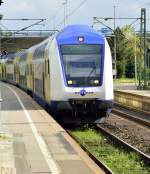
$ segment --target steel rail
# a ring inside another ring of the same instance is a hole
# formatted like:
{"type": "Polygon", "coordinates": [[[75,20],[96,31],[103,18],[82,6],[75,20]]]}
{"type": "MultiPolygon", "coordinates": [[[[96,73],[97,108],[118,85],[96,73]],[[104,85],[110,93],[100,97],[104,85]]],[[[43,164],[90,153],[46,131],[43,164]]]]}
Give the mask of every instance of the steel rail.
{"type": "Polygon", "coordinates": [[[114,105],[115,107],[119,107],[133,111],[137,113],[143,114],[146,115],[150,115],[150,112],[148,111],[143,110],[135,108],[128,106],[123,105],[119,103],[116,103],[115,101],[114,105]]]}
{"type": "Polygon", "coordinates": [[[141,114],[141,117],[142,117],[142,114],[147,116],[146,113],[141,111],[129,108],[122,106],[117,105],[117,107],[120,107],[121,109],[125,109],[125,110],[134,112],[134,114],[132,114],[128,113],[125,111],[120,110],[116,108],[113,108],[112,113],[113,114],[117,114],[115,115],[120,116],[122,117],[133,121],[139,123],[137,124],[143,125],[149,127],[150,127],[150,121],[147,120],[143,118],[141,118],[137,116],[133,115],[135,114],[138,113],[136,114],[141,114]]]}
{"type": "Polygon", "coordinates": [[[84,145],[80,142],[78,138],[77,138],[72,134],[70,130],[66,130],[66,131],[79,145],[88,155],[103,171],[107,174],[114,174],[114,172],[102,162],[95,157],[84,145]]]}
{"type": "Polygon", "coordinates": [[[150,156],[149,156],[146,154],[142,152],[136,148],[124,141],[119,138],[113,134],[108,131],[107,132],[104,128],[97,124],[95,128],[95,129],[97,132],[101,131],[104,135],[108,136],[112,141],[113,139],[113,143],[114,141],[118,147],[119,146],[124,147],[124,149],[128,149],[127,150],[135,152],[139,154],[141,159],[143,160],[146,165],[150,165],[150,156]]]}

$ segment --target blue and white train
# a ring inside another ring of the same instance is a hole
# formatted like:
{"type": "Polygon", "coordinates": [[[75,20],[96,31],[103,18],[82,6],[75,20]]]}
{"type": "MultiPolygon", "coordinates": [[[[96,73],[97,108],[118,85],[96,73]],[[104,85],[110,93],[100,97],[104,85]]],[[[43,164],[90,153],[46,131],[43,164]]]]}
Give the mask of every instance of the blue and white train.
{"type": "MultiPolygon", "coordinates": [[[[112,58],[110,49],[106,39],[104,36],[96,32],[93,28],[83,25],[73,25],[65,28],[60,32],[50,37],[44,41],[30,48],[20,55],[16,54],[11,68],[9,62],[9,68],[6,68],[5,80],[16,84],[32,94],[34,98],[45,106],[54,116],[58,116],[60,120],[64,122],[87,123],[102,122],[109,114],[113,106],[113,101],[114,99],[113,92],[112,58]],[[11,72],[7,72],[7,69],[12,69],[11,72]],[[7,78],[8,73],[11,80],[7,78]]],[[[5,67],[8,66],[6,61],[5,67]]]]}

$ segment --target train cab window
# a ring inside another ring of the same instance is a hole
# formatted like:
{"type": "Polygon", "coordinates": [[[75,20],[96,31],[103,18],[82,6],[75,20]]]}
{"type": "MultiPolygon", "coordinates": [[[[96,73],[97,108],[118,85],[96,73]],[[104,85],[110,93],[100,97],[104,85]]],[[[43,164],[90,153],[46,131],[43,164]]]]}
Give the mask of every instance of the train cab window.
{"type": "Polygon", "coordinates": [[[102,45],[87,45],[81,44],[83,45],[62,45],[61,48],[62,55],[63,59],[64,69],[66,77],[67,85],[70,86],[82,87],[89,86],[100,86],[101,78],[101,69],[102,49],[102,45]]]}

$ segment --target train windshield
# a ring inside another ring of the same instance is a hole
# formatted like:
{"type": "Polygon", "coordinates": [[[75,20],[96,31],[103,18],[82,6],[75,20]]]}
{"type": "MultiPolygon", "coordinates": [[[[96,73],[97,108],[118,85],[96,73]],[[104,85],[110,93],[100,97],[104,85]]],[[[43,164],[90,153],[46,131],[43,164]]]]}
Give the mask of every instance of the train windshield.
{"type": "Polygon", "coordinates": [[[102,45],[62,45],[61,48],[64,66],[65,73],[68,86],[82,87],[95,86],[99,86],[101,77],[100,76],[101,69],[102,49],[102,45]]]}

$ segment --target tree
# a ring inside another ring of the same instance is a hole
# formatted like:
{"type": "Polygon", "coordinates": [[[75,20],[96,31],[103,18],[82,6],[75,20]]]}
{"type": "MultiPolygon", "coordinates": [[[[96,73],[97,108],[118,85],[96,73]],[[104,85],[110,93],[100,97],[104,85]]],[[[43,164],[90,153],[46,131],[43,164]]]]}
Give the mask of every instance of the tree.
{"type": "MultiPolygon", "coordinates": [[[[134,63],[135,51],[135,42],[138,46],[139,42],[139,40],[137,36],[135,34],[134,28],[129,25],[126,26],[122,28],[117,27],[115,31],[116,40],[117,44],[117,52],[116,56],[117,62],[117,78],[125,78],[123,77],[133,78],[135,74],[134,71],[135,71],[134,67],[135,67],[134,63]]],[[[111,38],[110,43],[110,44],[112,51],[112,55],[114,55],[114,48],[113,50],[114,45],[113,38],[111,38]]],[[[137,47],[136,51],[136,55],[138,58],[139,52],[139,47],[137,47]]]]}

